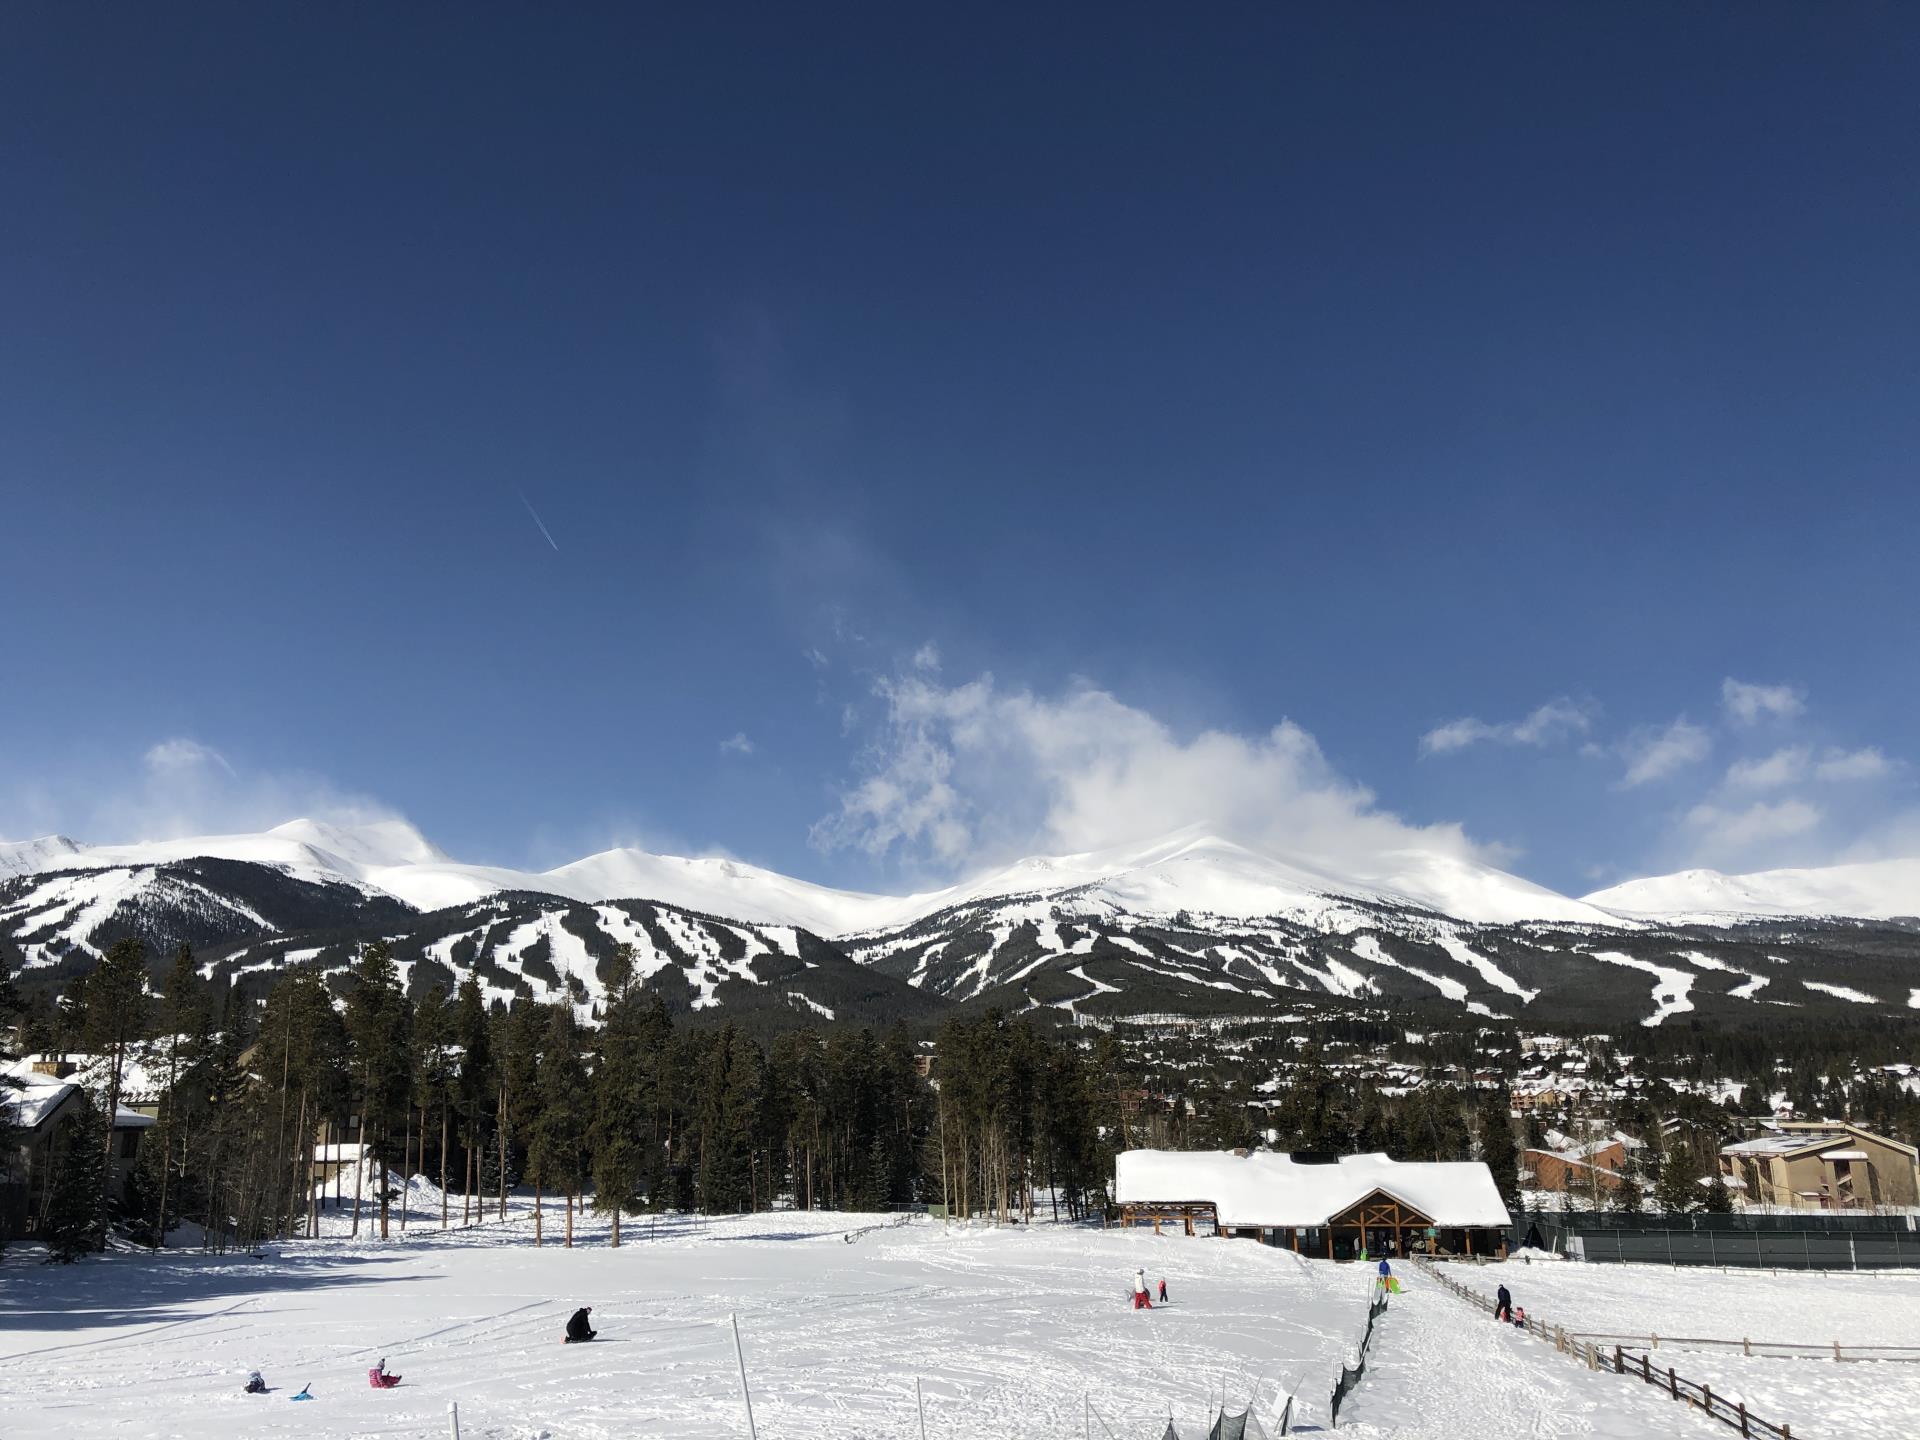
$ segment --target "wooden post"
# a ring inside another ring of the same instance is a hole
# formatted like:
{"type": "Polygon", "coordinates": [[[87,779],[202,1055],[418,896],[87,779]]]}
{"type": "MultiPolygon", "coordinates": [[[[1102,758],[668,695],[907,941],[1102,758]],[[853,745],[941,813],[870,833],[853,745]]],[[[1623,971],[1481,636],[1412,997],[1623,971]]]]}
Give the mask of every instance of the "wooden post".
{"type": "Polygon", "coordinates": [[[1748,1418],[1744,1401],[1740,1401],[1737,1406],[1737,1411],[1740,1424],[1740,1433],[1744,1438],[1750,1435],[1748,1418]]]}
{"type": "Polygon", "coordinates": [[[1465,1242],[1465,1253],[1468,1258],[1472,1258],[1473,1252],[1471,1228],[1464,1230],[1465,1242]]]}
{"type": "Polygon", "coordinates": [[[1667,1376],[1669,1381],[1670,1397],[1677,1400],[1678,1398],[1677,1379],[1673,1367],[1668,1367],[1667,1372],[1667,1376]]]}
{"type": "Polygon", "coordinates": [[[1292,1249],[1297,1255],[1300,1251],[1299,1234],[1299,1227],[1291,1227],[1292,1249]]]}
{"type": "Polygon", "coordinates": [[[1327,1245],[1327,1259],[1331,1261],[1333,1258],[1333,1227],[1329,1224],[1326,1229],[1327,1245]]]}

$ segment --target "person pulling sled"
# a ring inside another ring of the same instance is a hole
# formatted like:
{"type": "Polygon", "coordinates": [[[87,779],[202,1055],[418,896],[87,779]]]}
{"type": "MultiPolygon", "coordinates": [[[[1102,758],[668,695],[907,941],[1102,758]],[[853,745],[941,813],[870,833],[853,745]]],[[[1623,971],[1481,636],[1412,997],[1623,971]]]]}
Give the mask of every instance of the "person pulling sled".
{"type": "Polygon", "coordinates": [[[1503,1284],[1497,1288],[1494,1317],[1497,1322],[1512,1323],[1513,1317],[1512,1299],[1508,1288],[1503,1284]]]}
{"type": "Polygon", "coordinates": [[[563,1343],[582,1343],[593,1340],[598,1332],[591,1327],[589,1318],[591,1306],[583,1306],[574,1312],[567,1323],[565,1336],[563,1343]]]}

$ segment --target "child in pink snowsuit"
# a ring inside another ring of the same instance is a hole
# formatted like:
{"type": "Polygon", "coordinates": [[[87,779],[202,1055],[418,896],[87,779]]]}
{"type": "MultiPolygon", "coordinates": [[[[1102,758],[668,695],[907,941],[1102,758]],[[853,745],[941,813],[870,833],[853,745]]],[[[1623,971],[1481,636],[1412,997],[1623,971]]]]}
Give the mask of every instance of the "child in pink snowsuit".
{"type": "Polygon", "coordinates": [[[375,1388],[391,1388],[400,1384],[402,1376],[396,1374],[389,1374],[385,1368],[384,1357],[376,1367],[371,1368],[368,1373],[370,1387],[375,1388]]]}

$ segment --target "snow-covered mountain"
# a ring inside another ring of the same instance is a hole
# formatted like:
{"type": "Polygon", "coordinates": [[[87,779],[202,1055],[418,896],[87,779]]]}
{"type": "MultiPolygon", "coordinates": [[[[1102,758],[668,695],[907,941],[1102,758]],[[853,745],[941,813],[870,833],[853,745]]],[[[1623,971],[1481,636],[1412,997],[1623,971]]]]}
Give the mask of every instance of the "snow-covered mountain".
{"type": "Polygon", "coordinates": [[[278,867],[298,879],[361,886],[427,912],[517,890],[591,903],[623,899],[650,899],[757,923],[798,926],[825,935],[847,935],[903,926],[957,905],[993,897],[1090,889],[1134,913],[1169,915],[1190,911],[1235,918],[1286,916],[1307,921],[1337,917],[1358,904],[1417,908],[1475,923],[1542,921],[1589,924],[1620,923],[1604,911],[1483,864],[1438,852],[1388,851],[1337,870],[1313,859],[1264,854],[1193,828],[1142,844],[1054,857],[1030,857],[945,889],[897,897],[831,889],[728,858],[682,858],[620,847],[542,873],[454,862],[404,820],[344,827],[300,818],[260,834],[209,836],[121,845],[80,845],[62,836],[0,845],[0,875],[161,865],[191,858],[216,858],[278,867]]]}
{"type": "Polygon", "coordinates": [[[815,1015],[901,1016],[959,1003],[1093,1015],[1151,1012],[1272,1013],[1306,1004],[1451,1011],[1477,1016],[1658,1023],[1678,1014],[1920,1004],[1913,982],[1920,932],[1878,919],[1906,914],[1920,862],[1749,877],[1668,876],[1574,900],[1471,860],[1434,852],[1392,852],[1331,866],[1324,858],[1266,854],[1195,829],[1108,851],[1026,859],[940,890],[897,897],[833,890],[727,858],[679,858],[617,848],[542,873],[460,863],[401,821],[349,826],[297,820],[263,833],[92,847],[58,837],[0,846],[0,956],[52,981],[85,967],[119,934],[141,934],[156,954],[190,942],[212,975],[261,986],[288,963],[343,969],[359,941],[382,936],[419,986],[476,974],[491,995],[596,1002],[600,971],[618,944],[633,944],[652,984],[686,1008],[757,1007],[815,1015]]]}
{"type": "Polygon", "coordinates": [[[1783,869],[1736,875],[1701,869],[1629,881],[1585,896],[1586,904],[1623,915],[1645,917],[1671,923],[1719,923],[1746,917],[1826,917],[1882,920],[1920,916],[1920,859],[1898,859],[1811,868],[1783,869]]]}

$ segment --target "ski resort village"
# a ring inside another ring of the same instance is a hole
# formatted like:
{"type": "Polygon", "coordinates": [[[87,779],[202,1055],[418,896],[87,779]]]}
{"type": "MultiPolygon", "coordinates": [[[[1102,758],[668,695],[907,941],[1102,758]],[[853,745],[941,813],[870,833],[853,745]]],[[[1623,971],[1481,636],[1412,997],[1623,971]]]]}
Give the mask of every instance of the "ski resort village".
{"type": "Polygon", "coordinates": [[[1920,1440],[1920,265],[1920,0],[901,5],[13,0],[0,23],[0,1440],[1920,1440]]]}
{"type": "Polygon", "coordinates": [[[1843,999],[1811,1025],[1728,1030],[1708,1046],[1663,974],[1616,989],[1606,1028],[1554,1027],[1531,1016],[1565,977],[1551,947],[1617,948],[1710,984],[1718,955],[1863,979],[1901,951],[1897,922],[1725,917],[1714,926],[1607,915],[1571,932],[1328,887],[1258,916],[1280,888],[1249,851],[1174,839],[1089,879],[1085,856],[1016,868],[1065,881],[1052,889],[937,897],[875,929],[858,898],[824,901],[776,878],[628,855],[558,911],[524,878],[439,870],[501,891],[428,912],[372,860],[428,848],[413,832],[317,833],[298,824],[266,836],[178,841],[156,851],[17,845],[1,897],[10,947],[0,1398],[19,1434],[617,1436],[1277,1435],[1337,1428],[1386,1435],[1598,1434],[1909,1435],[1920,1411],[1920,1088],[1897,1007],[1843,999]],[[1409,994],[1392,979],[1446,961],[1468,977],[1409,994]],[[1221,910],[1140,898],[1176,888],[1221,910]],[[1277,957],[1247,970],[1253,935],[1277,957]]]}

